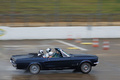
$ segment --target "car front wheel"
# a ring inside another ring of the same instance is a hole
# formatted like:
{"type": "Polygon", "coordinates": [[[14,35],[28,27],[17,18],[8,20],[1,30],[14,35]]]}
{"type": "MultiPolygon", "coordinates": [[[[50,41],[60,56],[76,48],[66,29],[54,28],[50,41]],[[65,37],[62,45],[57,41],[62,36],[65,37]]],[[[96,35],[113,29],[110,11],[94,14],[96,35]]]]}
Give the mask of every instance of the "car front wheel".
{"type": "Polygon", "coordinates": [[[80,67],[81,72],[85,74],[88,74],[91,70],[92,67],[90,63],[82,63],[80,67]]]}
{"type": "Polygon", "coordinates": [[[29,69],[30,73],[34,74],[38,74],[40,71],[40,66],[36,64],[32,64],[29,69]]]}

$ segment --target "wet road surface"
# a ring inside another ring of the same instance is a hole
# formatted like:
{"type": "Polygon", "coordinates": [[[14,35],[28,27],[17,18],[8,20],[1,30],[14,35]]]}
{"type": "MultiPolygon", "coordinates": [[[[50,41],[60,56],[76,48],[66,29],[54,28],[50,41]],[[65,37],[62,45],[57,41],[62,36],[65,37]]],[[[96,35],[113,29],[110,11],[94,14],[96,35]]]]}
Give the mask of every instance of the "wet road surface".
{"type": "MultiPolygon", "coordinates": [[[[120,80],[120,39],[100,39],[100,44],[98,48],[91,47],[93,46],[91,45],[84,45],[77,43],[75,43],[75,40],[60,40],[74,45],[75,45],[79,47],[87,49],[87,51],[82,50],[78,49],[67,49],[68,47],[72,47],[71,46],[58,42],[55,40],[29,40],[11,41],[0,41],[0,80],[120,80]],[[12,55],[19,54],[25,54],[33,52],[35,52],[35,53],[39,51],[39,49],[43,49],[44,50],[49,47],[52,48],[58,47],[61,48],[68,53],[72,53],[75,54],[79,53],[94,54],[98,56],[99,58],[99,62],[100,62],[97,66],[93,67],[91,72],[88,74],[83,74],[79,72],[75,72],[72,70],[42,70],[39,74],[35,75],[30,74],[30,73],[23,70],[17,70],[13,67],[9,61],[9,59],[12,55]],[[110,49],[108,50],[103,50],[102,48],[103,40],[109,40],[110,42],[110,49]]],[[[92,42],[92,40],[90,39],[84,39],[81,41],[86,42],[92,42]]]]}

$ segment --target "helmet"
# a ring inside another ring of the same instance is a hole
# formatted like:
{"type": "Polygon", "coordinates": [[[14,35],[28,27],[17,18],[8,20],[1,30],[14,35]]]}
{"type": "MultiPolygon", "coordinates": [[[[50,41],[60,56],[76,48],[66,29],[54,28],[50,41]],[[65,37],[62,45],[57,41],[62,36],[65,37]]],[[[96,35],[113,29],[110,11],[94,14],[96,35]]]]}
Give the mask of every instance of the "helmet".
{"type": "Polygon", "coordinates": [[[39,53],[43,54],[43,50],[39,50],[39,53]]]}
{"type": "Polygon", "coordinates": [[[47,48],[46,51],[47,53],[51,52],[51,48],[47,48]]]}
{"type": "Polygon", "coordinates": [[[49,52],[49,56],[53,56],[53,52],[49,52]]]}
{"type": "Polygon", "coordinates": [[[42,55],[43,53],[44,55],[43,51],[44,50],[39,50],[38,56],[42,55]]]}

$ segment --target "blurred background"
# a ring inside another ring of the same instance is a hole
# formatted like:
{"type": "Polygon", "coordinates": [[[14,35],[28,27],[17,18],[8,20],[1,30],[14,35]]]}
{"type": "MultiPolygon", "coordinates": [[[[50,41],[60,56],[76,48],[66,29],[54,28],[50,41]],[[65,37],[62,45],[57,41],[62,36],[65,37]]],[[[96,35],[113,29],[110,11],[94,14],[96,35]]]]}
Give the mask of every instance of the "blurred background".
{"type": "Polygon", "coordinates": [[[0,80],[120,80],[120,0],[0,0],[0,80]],[[58,70],[42,71],[37,75],[33,75],[28,72],[21,70],[17,70],[13,67],[9,61],[11,56],[14,55],[33,53],[38,53],[39,49],[43,49],[45,53],[46,49],[51,47],[53,51],[55,47],[61,48],[67,52],[68,53],[79,54],[83,53],[88,54],[98,55],[100,64],[92,69],[92,71],[88,74],[83,74],[79,72],[74,74],[73,70],[58,70]]]}
{"type": "Polygon", "coordinates": [[[3,26],[8,26],[15,27],[24,26],[28,27],[33,26],[120,26],[120,0],[0,0],[0,25],[3,26]]]}

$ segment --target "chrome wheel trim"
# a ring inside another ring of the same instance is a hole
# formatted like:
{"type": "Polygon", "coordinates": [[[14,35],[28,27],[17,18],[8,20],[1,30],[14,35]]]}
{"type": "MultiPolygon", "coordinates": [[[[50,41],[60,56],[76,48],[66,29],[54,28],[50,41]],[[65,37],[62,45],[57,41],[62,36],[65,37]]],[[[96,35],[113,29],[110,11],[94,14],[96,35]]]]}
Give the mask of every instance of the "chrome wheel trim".
{"type": "Polygon", "coordinates": [[[40,69],[39,65],[31,65],[30,68],[30,72],[34,74],[37,74],[40,70],[40,69]]]}
{"type": "Polygon", "coordinates": [[[81,70],[86,73],[90,71],[91,69],[91,67],[89,63],[83,63],[81,67],[81,70]]]}

